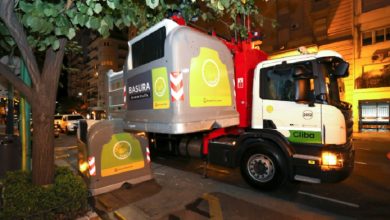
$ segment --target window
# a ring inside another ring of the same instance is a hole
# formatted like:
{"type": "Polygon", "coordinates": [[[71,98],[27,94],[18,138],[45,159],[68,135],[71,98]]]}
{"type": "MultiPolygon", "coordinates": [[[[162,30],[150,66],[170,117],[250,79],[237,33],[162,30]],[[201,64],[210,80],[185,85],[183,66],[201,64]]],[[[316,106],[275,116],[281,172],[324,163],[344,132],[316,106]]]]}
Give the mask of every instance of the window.
{"type": "Polygon", "coordinates": [[[383,42],[385,39],[385,34],[384,36],[385,29],[379,29],[381,30],[376,30],[375,33],[375,42],[383,42]]]}
{"type": "Polygon", "coordinates": [[[163,57],[164,55],[164,44],[166,36],[166,31],[165,27],[163,27],[145,37],[132,45],[131,44],[132,56],[133,68],[135,68],[142,65],[158,59],[163,57]]]}
{"type": "Polygon", "coordinates": [[[380,64],[376,64],[364,65],[362,68],[362,75],[355,79],[355,85],[357,89],[372,88],[386,87],[390,87],[390,63],[378,63],[380,64]]]}
{"type": "Polygon", "coordinates": [[[363,35],[362,38],[362,42],[363,40],[362,45],[364,46],[373,44],[372,39],[372,33],[370,30],[369,32],[365,32],[361,35],[363,35]]]}
{"type": "Polygon", "coordinates": [[[386,28],[386,32],[385,37],[387,40],[390,40],[390,27],[388,28],[386,28]]]}
{"type": "Polygon", "coordinates": [[[265,69],[265,73],[262,73],[262,81],[263,81],[265,86],[261,87],[264,88],[262,92],[261,97],[265,99],[275,100],[294,101],[295,88],[294,87],[294,81],[292,77],[291,71],[280,72],[276,72],[271,68],[267,68],[269,69],[265,69]]]}
{"type": "Polygon", "coordinates": [[[296,101],[296,84],[302,83],[302,79],[304,79],[309,87],[311,92],[309,93],[307,98],[313,99],[314,95],[314,80],[309,77],[313,75],[311,62],[300,62],[302,63],[288,64],[284,64],[277,66],[266,68],[261,71],[261,76],[260,78],[261,82],[260,97],[264,99],[276,100],[289,101],[296,101]],[[299,76],[307,76],[303,78],[301,77],[298,78],[296,74],[299,74],[299,76]]]}
{"type": "Polygon", "coordinates": [[[364,46],[371,45],[376,43],[380,43],[386,41],[390,41],[390,27],[384,27],[386,28],[381,28],[373,30],[362,32],[362,45],[364,46]]]}

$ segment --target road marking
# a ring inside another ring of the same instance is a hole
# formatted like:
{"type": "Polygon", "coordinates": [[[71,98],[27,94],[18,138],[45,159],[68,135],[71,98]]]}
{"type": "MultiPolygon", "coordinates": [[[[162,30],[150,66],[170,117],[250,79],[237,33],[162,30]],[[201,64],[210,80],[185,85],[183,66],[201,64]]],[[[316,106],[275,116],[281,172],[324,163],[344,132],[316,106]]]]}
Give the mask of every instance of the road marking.
{"type": "Polygon", "coordinates": [[[367,148],[358,148],[360,147],[356,148],[360,150],[371,151],[371,149],[367,148]]]}
{"type": "Polygon", "coordinates": [[[355,161],[355,164],[358,164],[367,165],[367,163],[358,161],[355,161]]]}
{"type": "Polygon", "coordinates": [[[218,198],[217,197],[206,193],[206,194],[203,195],[202,198],[208,201],[209,205],[209,209],[210,219],[215,220],[223,220],[223,217],[220,203],[218,198]]]}
{"type": "Polygon", "coordinates": [[[127,220],[122,214],[117,211],[114,211],[114,215],[116,219],[121,220],[127,220]]]}
{"type": "Polygon", "coordinates": [[[311,197],[325,200],[330,201],[336,203],[342,204],[348,206],[356,208],[357,208],[361,207],[357,204],[347,202],[331,198],[326,197],[313,194],[301,191],[298,191],[299,194],[305,195],[311,197]]]}

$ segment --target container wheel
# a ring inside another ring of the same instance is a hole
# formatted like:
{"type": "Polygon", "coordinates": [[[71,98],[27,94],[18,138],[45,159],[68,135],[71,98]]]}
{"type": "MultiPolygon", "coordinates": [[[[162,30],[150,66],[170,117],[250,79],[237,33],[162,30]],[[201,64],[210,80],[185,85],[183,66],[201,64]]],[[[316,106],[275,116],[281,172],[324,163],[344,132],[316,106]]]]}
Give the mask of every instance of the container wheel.
{"type": "Polygon", "coordinates": [[[261,190],[270,190],[275,189],[287,182],[287,169],[286,162],[283,155],[280,150],[275,147],[275,146],[268,142],[264,142],[260,143],[255,143],[251,144],[246,152],[243,157],[241,163],[241,174],[248,184],[252,186],[261,190]]]}

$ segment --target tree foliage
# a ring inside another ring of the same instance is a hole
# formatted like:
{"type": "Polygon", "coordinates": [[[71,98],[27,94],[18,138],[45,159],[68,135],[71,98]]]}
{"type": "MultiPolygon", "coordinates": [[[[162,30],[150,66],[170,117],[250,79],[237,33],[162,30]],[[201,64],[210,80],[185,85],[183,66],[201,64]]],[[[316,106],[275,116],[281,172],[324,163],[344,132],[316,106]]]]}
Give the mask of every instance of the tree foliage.
{"type": "Polygon", "coordinates": [[[35,128],[33,139],[33,183],[41,185],[53,183],[54,171],[54,139],[52,133],[57,88],[66,47],[71,48],[75,47],[74,43],[70,43],[80,29],[89,29],[97,32],[106,38],[114,28],[123,29],[131,26],[141,31],[165,18],[167,11],[178,10],[187,21],[199,18],[204,20],[213,19],[227,18],[230,29],[245,34],[245,23],[235,23],[239,15],[253,15],[252,21],[256,21],[259,16],[254,0],[159,0],[145,0],[154,2],[153,8],[146,5],[144,0],[0,0],[0,37],[1,56],[6,55],[7,51],[18,49],[18,53],[25,62],[32,81],[31,87],[14,75],[9,67],[0,62],[0,74],[8,80],[31,105],[32,109],[32,118],[35,128]],[[45,56],[43,62],[37,62],[37,55],[40,51],[45,56]]]}
{"type": "MultiPolygon", "coordinates": [[[[15,2],[15,11],[28,34],[27,38],[29,45],[39,51],[45,51],[48,47],[52,47],[56,51],[59,47],[59,39],[65,37],[69,40],[73,39],[80,28],[87,28],[96,31],[104,37],[108,37],[111,31],[115,27],[119,29],[132,26],[141,31],[156,23],[166,16],[167,10],[177,10],[181,12],[183,17],[188,21],[195,18],[199,18],[205,21],[212,19],[219,19],[226,15],[230,17],[229,27],[231,30],[240,31],[244,36],[245,32],[245,25],[236,22],[238,15],[251,15],[254,21],[261,23],[258,10],[255,6],[255,0],[197,0],[168,1],[160,0],[158,6],[154,9],[149,8],[143,0],[81,0],[77,1],[71,0],[66,1],[62,0],[51,1],[37,0],[20,0],[15,2]]],[[[15,43],[4,24],[0,21],[0,31],[2,40],[0,42],[1,47],[9,50],[15,43]]]]}

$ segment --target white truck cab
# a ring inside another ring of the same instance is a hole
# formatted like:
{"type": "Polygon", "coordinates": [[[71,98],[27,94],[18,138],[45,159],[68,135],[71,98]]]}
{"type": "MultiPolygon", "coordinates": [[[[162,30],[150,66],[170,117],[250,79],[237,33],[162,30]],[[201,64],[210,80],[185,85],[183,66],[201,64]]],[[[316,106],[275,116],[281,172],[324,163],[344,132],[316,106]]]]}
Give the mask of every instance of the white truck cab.
{"type": "Polygon", "coordinates": [[[293,179],[311,182],[319,182],[328,181],[318,173],[317,178],[308,173],[316,169],[329,170],[347,169],[345,174],[336,174],[331,177],[336,178],[346,175],[353,166],[349,161],[353,161],[352,134],[352,114],[350,105],[340,100],[338,79],[348,76],[348,65],[336,51],[321,51],[316,54],[299,55],[261,62],[255,70],[253,92],[252,129],[272,129],[282,134],[292,147],[291,155],[298,167],[293,179]],[[318,168],[312,164],[319,164],[318,168]]]}

